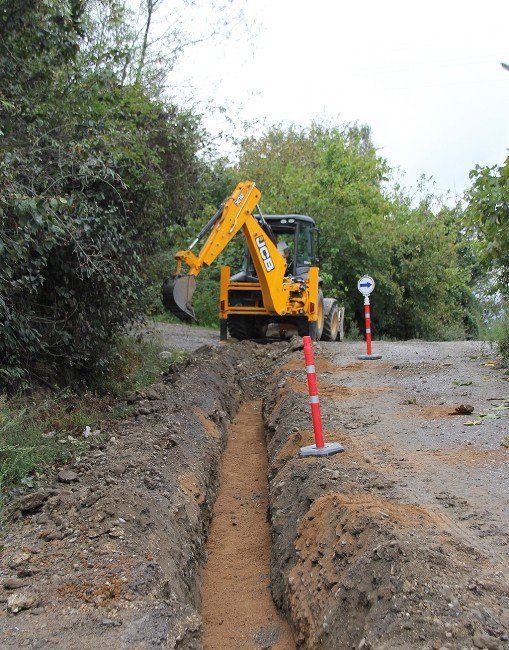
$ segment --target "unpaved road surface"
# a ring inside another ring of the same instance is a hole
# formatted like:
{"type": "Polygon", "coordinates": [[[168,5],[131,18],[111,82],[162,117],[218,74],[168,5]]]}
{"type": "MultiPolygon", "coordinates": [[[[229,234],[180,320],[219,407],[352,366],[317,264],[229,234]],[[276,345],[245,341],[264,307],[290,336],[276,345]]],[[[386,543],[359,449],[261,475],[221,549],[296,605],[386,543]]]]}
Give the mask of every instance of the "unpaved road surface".
{"type": "Polygon", "coordinates": [[[382,361],[359,362],[356,358],[363,345],[318,345],[317,366],[327,439],[345,444],[346,452],[327,459],[297,459],[298,447],[313,442],[308,420],[299,410],[305,402],[306,388],[298,357],[284,364],[273,379],[264,405],[268,438],[273,556],[274,596],[295,624],[297,642],[311,648],[509,648],[509,567],[508,450],[500,445],[508,429],[509,393],[506,375],[491,360],[483,343],[377,343],[382,361]],[[459,405],[474,406],[473,415],[451,415],[459,405]]]}
{"type": "Polygon", "coordinates": [[[214,346],[219,345],[219,332],[214,330],[187,324],[171,324],[154,322],[150,322],[144,331],[144,335],[156,341],[164,348],[170,350],[180,350],[193,351],[204,345],[209,345],[214,346]]]}
{"type": "Polygon", "coordinates": [[[330,458],[298,458],[299,447],[312,442],[304,365],[298,341],[265,344],[218,342],[216,332],[171,325],[157,325],[167,348],[196,350],[189,360],[173,367],[158,385],[135,396],[136,415],[111,427],[106,436],[56,480],[18,497],[10,506],[11,518],[0,561],[0,648],[177,648],[186,650],[236,648],[391,649],[395,648],[504,650],[509,647],[509,450],[500,445],[509,431],[509,384],[503,370],[483,343],[375,343],[381,361],[361,362],[356,359],[365,347],[357,343],[316,344],[315,351],[326,439],[342,442],[346,451],[330,458]],[[453,414],[459,406],[474,407],[472,414],[453,414]]]}

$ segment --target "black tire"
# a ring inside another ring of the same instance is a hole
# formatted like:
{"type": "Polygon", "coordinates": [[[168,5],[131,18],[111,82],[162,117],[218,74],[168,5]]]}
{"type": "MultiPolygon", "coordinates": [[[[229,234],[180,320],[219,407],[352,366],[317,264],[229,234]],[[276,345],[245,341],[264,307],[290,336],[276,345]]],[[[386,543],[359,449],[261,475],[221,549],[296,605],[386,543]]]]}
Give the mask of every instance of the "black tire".
{"type": "Polygon", "coordinates": [[[321,340],[328,341],[336,341],[339,333],[340,325],[340,310],[336,299],[326,298],[324,300],[324,325],[321,340]]]}
{"type": "Polygon", "coordinates": [[[251,316],[236,315],[228,316],[227,323],[228,329],[230,336],[239,340],[253,339],[257,338],[258,330],[255,319],[251,316]]]}
{"type": "Polygon", "coordinates": [[[227,339],[227,321],[224,319],[220,319],[220,340],[222,341],[226,341],[227,339]]]}

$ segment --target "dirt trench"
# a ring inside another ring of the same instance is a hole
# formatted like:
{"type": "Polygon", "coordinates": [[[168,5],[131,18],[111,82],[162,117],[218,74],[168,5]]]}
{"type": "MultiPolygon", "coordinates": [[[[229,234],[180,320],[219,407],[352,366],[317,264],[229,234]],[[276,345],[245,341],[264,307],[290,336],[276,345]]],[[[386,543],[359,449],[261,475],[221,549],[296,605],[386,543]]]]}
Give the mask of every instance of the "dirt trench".
{"type": "Polygon", "coordinates": [[[270,648],[274,650],[293,650],[295,645],[289,625],[276,608],[270,592],[270,555],[271,539],[267,515],[268,503],[267,458],[261,400],[243,402],[229,432],[228,444],[223,457],[219,493],[215,503],[210,534],[206,547],[208,554],[203,581],[203,603],[202,612],[204,629],[203,640],[205,650],[235,650],[241,648],[270,648]]]}
{"type": "Polygon", "coordinates": [[[201,649],[201,573],[205,560],[205,544],[219,481],[219,466],[231,421],[235,416],[242,395],[238,381],[249,346],[231,346],[220,351],[206,346],[196,351],[190,360],[172,367],[162,382],[129,398],[135,404],[135,415],[109,429],[104,440],[93,442],[89,451],[60,478],[14,499],[9,510],[11,519],[1,552],[0,567],[0,648],[61,648],[179,648],[187,650],[201,649]]]}
{"type": "Polygon", "coordinates": [[[504,650],[508,646],[509,614],[508,559],[507,456],[497,440],[507,421],[503,398],[509,393],[501,371],[484,369],[484,351],[469,345],[442,348],[428,344],[385,344],[380,365],[358,363],[359,345],[317,344],[317,365],[326,437],[344,443],[347,452],[328,459],[299,459],[299,447],[312,441],[301,350],[285,342],[263,345],[229,342],[216,348],[202,347],[186,362],[170,369],[163,382],[135,396],[136,416],[120,423],[73,468],[77,476],[68,482],[58,481],[17,497],[11,507],[12,519],[0,559],[0,648],[176,648],[188,650],[315,648],[373,650],[395,648],[504,650]],[[501,409],[474,431],[448,415],[455,404],[468,401],[487,414],[491,398],[500,398],[501,409]]]}

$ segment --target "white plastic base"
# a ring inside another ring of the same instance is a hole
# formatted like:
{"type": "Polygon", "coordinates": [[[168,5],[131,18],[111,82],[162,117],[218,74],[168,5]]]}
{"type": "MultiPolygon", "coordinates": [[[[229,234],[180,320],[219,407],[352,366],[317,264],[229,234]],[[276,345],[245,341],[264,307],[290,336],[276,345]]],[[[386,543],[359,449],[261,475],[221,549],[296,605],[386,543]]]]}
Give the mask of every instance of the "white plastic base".
{"type": "Polygon", "coordinates": [[[300,448],[300,457],[321,456],[328,456],[345,451],[345,448],[341,444],[334,442],[326,443],[325,442],[325,446],[320,448],[315,445],[311,445],[305,446],[300,448]]]}
{"type": "Polygon", "coordinates": [[[358,358],[360,360],[377,360],[382,358],[382,355],[376,354],[367,355],[369,354],[362,354],[364,355],[359,355],[358,358]]]}

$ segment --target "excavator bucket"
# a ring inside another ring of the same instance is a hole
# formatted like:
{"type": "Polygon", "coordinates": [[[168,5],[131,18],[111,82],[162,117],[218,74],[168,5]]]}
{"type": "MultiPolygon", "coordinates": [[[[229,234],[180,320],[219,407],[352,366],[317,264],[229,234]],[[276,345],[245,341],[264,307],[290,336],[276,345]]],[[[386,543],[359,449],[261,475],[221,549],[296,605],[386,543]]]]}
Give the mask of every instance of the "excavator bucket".
{"type": "Polygon", "coordinates": [[[195,318],[194,310],[192,304],[192,299],[196,286],[196,278],[192,275],[179,276],[166,280],[162,287],[163,301],[164,306],[174,315],[181,320],[185,322],[192,322],[195,318]]]}

